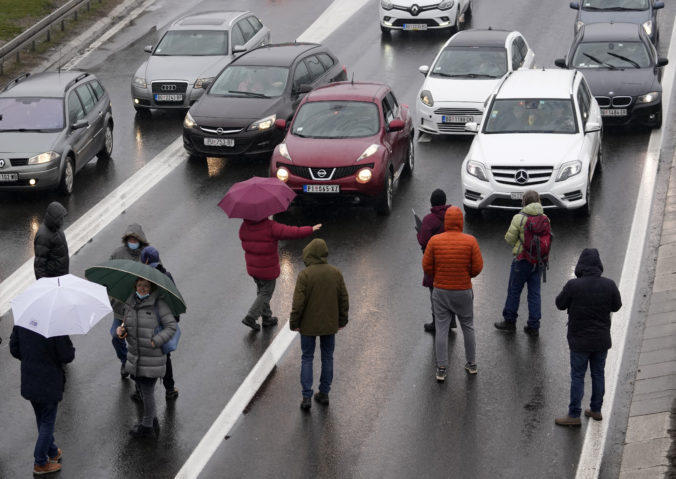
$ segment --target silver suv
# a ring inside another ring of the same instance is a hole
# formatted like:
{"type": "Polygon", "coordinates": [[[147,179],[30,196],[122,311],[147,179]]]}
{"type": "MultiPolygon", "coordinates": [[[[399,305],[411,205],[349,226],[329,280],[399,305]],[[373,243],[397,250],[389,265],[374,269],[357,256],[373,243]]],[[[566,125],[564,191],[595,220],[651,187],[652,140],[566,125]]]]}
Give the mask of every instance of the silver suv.
{"type": "Polygon", "coordinates": [[[65,194],[72,193],[75,173],[95,157],[110,158],[113,148],[113,124],[111,103],[107,92],[93,74],[79,71],[31,73],[27,73],[11,81],[0,93],[0,190],[59,189],[65,194]]]}
{"type": "Polygon", "coordinates": [[[136,112],[146,112],[152,109],[187,109],[196,102],[220,71],[233,60],[234,56],[270,42],[270,32],[255,15],[248,11],[240,12],[222,11],[224,12],[205,12],[183,17],[172,24],[156,46],[147,45],[144,50],[152,54],[138,69],[131,81],[131,95],[136,112]]]}

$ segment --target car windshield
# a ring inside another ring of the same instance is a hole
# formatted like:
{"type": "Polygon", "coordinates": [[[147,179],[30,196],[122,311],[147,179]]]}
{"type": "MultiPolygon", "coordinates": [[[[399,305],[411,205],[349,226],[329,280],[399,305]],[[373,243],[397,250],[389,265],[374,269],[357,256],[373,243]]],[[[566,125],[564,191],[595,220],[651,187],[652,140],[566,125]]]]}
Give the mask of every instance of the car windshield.
{"type": "Polygon", "coordinates": [[[587,10],[609,10],[613,11],[632,10],[648,10],[650,0],[583,0],[582,5],[582,9],[587,10]]]}
{"type": "Polygon", "coordinates": [[[227,96],[260,97],[263,98],[281,96],[285,89],[287,82],[289,70],[284,67],[256,66],[227,66],[215,81],[209,92],[210,95],[227,96]]]}
{"type": "Polygon", "coordinates": [[[464,48],[460,47],[449,47],[442,51],[430,72],[430,76],[437,77],[483,78],[498,78],[503,76],[507,71],[507,63],[506,50],[503,48],[493,48],[489,49],[468,47],[464,48]]]}
{"type": "Polygon", "coordinates": [[[352,138],[373,136],[379,131],[380,125],[378,108],[374,103],[358,101],[316,101],[303,104],[294,121],[291,131],[293,135],[312,138],[352,138]]]}
{"type": "Polygon", "coordinates": [[[579,44],[573,57],[573,66],[576,68],[608,68],[612,69],[621,68],[650,68],[652,63],[650,55],[645,45],[641,42],[590,42],[579,44]]]}
{"type": "Polygon", "coordinates": [[[63,99],[59,98],[0,98],[0,131],[58,131],[64,129],[64,114],[63,99]]]}
{"type": "Polygon", "coordinates": [[[207,30],[185,31],[168,31],[162,38],[153,53],[156,56],[201,56],[228,55],[228,31],[211,31],[207,30]]]}
{"type": "Polygon", "coordinates": [[[576,127],[575,116],[572,101],[568,99],[497,99],[493,104],[485,126],[484,133],[576,133],[576,127]]]}

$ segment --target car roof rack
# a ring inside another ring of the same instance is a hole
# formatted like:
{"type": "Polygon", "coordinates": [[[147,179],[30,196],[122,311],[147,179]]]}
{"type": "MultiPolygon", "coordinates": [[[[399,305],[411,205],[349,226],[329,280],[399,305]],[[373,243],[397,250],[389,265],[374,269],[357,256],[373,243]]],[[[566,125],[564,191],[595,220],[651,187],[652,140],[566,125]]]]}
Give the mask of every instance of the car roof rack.
{"type": "Polygon", "coordinates": [[[87,72],[84,72],[72,80],[68,82],[68,83],[65,88],[65,90],[68,90],[69,88],[83,79],[91,75],[87,72]]]}
{"type": "Polygon", "coordinates": [[[31,75],[30,71],[25,73],[9,81],[3,89],[2,92],[4,92],[15,86],[17,84],[29,77],[31,75]]]}

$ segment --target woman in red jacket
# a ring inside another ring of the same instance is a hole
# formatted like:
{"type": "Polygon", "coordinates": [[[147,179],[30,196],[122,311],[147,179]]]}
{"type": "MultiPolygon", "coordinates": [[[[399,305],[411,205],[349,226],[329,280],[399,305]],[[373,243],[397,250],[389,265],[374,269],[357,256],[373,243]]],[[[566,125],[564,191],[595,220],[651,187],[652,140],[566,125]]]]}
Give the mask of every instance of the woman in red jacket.
{"type": "Polygon", "coordinates": [[[299,227],[283,225],[274,221],[270,218],[259,221],[244,220],[239,231],[239,235],[244,251],[248,274],[253,278],[257,288],[257,296],[242,323],[256,331],[260,330],[260,326],[257,322],[258,317],[262,317],[263,328],[276,325],[278,321],[272,314],[270,307],[270,301],[275,290],[276,279],[280,274],[280,268],[278,252],[278,240],[285,239],[298,239],[306,237],[321,228],[321,224],[299,227]]]}

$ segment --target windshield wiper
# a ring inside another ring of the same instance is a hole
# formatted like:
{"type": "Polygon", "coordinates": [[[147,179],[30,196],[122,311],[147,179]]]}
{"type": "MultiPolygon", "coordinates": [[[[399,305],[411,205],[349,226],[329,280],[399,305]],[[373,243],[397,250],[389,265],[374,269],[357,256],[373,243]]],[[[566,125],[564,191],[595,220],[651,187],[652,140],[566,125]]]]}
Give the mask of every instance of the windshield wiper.
{"type": "Polygon", "coordinates": [[[621,55],[608,51],[607,54],[625,61],[631,64],[636,68],[640,68],[640,66],[638,63],[631,59],[621,55]]]}
{"type": "Polygon", "coordinates": [[[262,98],[270,98],[266,95],[261,93],[247,91],[233,90],[229,90],[228,93],[242,94],[243,95],[251,97],[262,98]]]}
{"type": "Polygon", "coordinates": [[[633,8],[617,6],[618,7],[614,7],[604,8],[601,10],[610,11],[643,11],[647,9],[637,8],[633,8]]]}
{"type": "Polygon", "coordinates": [[[604,62],[587,53],[583,53],[585,52],[581,53],[586,57],[597,63],[601,65],[605,65],[611,69],[615,69],[616,67],[610,64],[604,62]]]}

